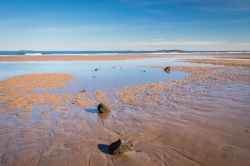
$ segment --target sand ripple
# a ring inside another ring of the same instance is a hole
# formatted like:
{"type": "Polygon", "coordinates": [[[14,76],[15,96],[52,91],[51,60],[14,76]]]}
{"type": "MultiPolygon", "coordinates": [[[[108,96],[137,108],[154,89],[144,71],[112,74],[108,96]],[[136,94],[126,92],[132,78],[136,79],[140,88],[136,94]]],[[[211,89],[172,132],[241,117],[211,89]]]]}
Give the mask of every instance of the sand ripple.
{"type": "MultiPolygon", "coordinates": [[[[250,144],[249,140],[250,122],[249,102],[250,86],[250,72],[247,68],[224,67],[172,67],[172,70],[180,70],[189,73],[189,78],[182,80],[178,80],[165,83],[157,83],[116,90],[114,97],[110,98],[110,93],[102,90],[95,92],[84,92],[64,94],[56,93],[58,89],[69,88],[67,83],[72,80],[72,76],[61,74],[42,74],[14,77],[0,82],[0,96],[1,100],[0,111],[0,165],[21,165],[25,166],[34,165],[72,165],[76,166],[85,165],[202,165],[250,165],[250,144]],[[105,147],[118,138],[125,140],[134,148],[132,152],[119,156],[112,156],[105,151],[105,147]],[[96,105],[100,102],[107,103],[112,110],[111,114],[106,117],[97,116],[96,105]]],[[[162,67],[158,67],[160,71],[162,67]]]]}

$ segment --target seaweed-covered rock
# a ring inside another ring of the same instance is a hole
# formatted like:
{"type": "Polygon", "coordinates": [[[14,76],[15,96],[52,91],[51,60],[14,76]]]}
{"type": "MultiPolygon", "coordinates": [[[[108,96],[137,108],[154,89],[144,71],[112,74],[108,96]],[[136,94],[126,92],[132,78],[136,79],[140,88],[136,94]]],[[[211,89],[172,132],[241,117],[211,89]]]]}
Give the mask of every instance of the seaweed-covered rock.
{"type": "Polygon", "coordinates": [[[110,110],[107,106],[102,103],[100,103],[97,107],[97,108],[100,114],[101,113],[109,113],[110,111],[110,110]]]}
{"type": "Polygon", "coordinates": [[[164,70],[166,73],[170,73],[171,69],[170,70],[170,66],[168,66],[164,68],[164,70]]]}
{"type": "Polygon", "coordinates": [[[130,146],[124,142],[119,139],[119,140],[116,141],[111,144],[110,145],[109,147],[111,154],[115,155],[130,151],[132,150],[130,146]]]}

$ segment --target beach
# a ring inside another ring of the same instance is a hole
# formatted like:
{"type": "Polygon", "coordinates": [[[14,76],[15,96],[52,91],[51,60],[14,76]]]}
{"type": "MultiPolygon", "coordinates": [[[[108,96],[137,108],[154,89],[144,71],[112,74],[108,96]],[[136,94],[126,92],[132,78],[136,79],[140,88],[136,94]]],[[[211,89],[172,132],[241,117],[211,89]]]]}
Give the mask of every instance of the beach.
{"type": "Polygon", "coordinates": [[[179,61],[184,61],[194,63],[209,64],[221,65],[234,66],[249,67],[250,65],[250,61],[248,60],[235,59],[231,60],[226,58],[227,59],[187,59],[181,60],[179,61]]]}
{"type": "Polygon", "coordinates": [[[107,60],[105,61],[114,60],[122,60],[131,59],[146,58],[150,58],[159,57],[161,56],[145,55],[132,55],[134,56],[128,55],[118,55],[120,56],[114,55],[88,55],[84,56],[78,55],[64,55],[60,56],[60,55],[55,56],[51,55],[52,56],[4,56],[0,57],[0,61],[9,62],[28,61],[92,61],[107,60]]]}
{"type": "Polygon", "coordinates": [[[237,54],[231,58],[233,54],[217,53],[207,53],[205,54],[166,54],[154,55],[148,54],[126,55],[52,56],[0,56],[0,66],[5,67],[0,70],[2,76],[0,82],[0,165],[8,166],[17,165],[23,166],[36,165],[42,166],[49,165],[88,165],[92,166],[99,165],[143,165],[147,166],[158,165],[224,165],[231,166],[238,165],[245,166],[250,165],[250,103],[250,67],[249,54],[237,54]],[[122,139],[133,149],[129,152],[118,155],[111,155],[108,149],[109,145],[118,139],[122,139]],[[98,113],[97,107],[98,103],[105,103],[112,111],[108,114],[103,115],[98,113]],[[170,66],[170,71],[163,71],[166,66],[170,66]],[[20,68],[16,69],[18,64],[20,68]]]}
{"type": "Polygon", "coordinates": [[[201,57],[208,56],[206,57],[227,58],[231,58],[231,60],[234,56],[236,59],[249,59],[250,57],[250,53],[234,53],[232,58],[232,53],[228,53],[224,52],[218,53],[217,52],[213,53],[204,53],[200,52],[202,53],[171,53],[151,54],[118,54],[112,55],[114,54],[106,55],[100,55],[96,54],[84,55],[79,54],[65,55],[36,55],[32,56],[26,55],[15,55],[17,56],[1,55],[0,58],[0,62],[23,62],[28,61],[26,62],[33,61],[97,61],[124,60],[135,59],[150,58],[154,58],[175,57],[184,57],[182,58],[189,57],[201,57]]]}
{"type": "Polygon", "coordinates": [[[250,0],[117,0],[111,1],[101,0],[95,1],[77,0],[0,0],[0,166],[250,166],[250,9],[250,0]]]}

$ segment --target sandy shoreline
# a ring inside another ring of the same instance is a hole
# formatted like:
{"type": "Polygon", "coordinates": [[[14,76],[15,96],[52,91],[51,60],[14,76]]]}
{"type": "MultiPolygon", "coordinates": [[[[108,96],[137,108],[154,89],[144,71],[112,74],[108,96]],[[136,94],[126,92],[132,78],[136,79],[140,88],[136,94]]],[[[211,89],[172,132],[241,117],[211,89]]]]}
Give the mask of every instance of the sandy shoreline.
{"type": "MultiPolygon", "coordinates": [[[[1,165],[7,166],[16,165],[26,166],[33,165],[43,166],[48,165],[75,165],[118,165],[181,165],[239,165],[246,166],[250,164],[250,141],[250,117],[249,106],[250,72],[248,68],[225,66],[198,67],[190,66],[172,66],[170,70],[176,70],[188,73],[189,77],[185,79],[172,81],[164,83],[155,83],[125,88],[117,89],[112,97],[105,91],[70,93],[48,93],[54,90],[69,88],[68,83],[75,77],[64,74],[38,74],[19,76],[0,81],[0,97],[1,101],[0,110],[0,153],[1,165]],[[118,138],[126,141],[132,146],[133,151],[124,155],[114,156],[107,153],[104,148],[118,138]],[[110,115],[103,117],[97,114],[96,105],[101,102],[105,103],[113,110],[110,115]]],[[[153,66],[161,70],[164,66],[153,66]]]]}
{"type": "Polygon", "coordinates": [[[224,65],[231,66],[235,66],[250,67],[250,60],[239,60],[241,59],[237,60],[223,59],[184,59],[182,60],[177,60],[180,62],[185,62],[196,63],[207,64],[224,65]]]}
{"type": "Polygon", "coordinates": [[[101,61],[120,60],[137,59],[142,58],[152,58],[163,57],[163,55],[97,55],[83,56],[69,55],[63,56],[57,55],[59,56],[1,56],[0,58],[0,62],[11,62],[30,61],[101,61]]]}
{"type": "Polygon", "coordinates": [[[187,54],[183,53],[184,54],[134,54],[106,55],[83,55],[85,56],[79,55],[61,55],[53,56],[55,55],[44,56],[46,55],[40,56],[3,56],[5,55],[0,56],[0,62],[12,62],[33,61],[100,61],[121,60],[137,59],[148,58],[155,58],[174,57],[190,57],[188,56],[196,57],[205,56],[223,58],[221,57],[228,58],[236,58],[241,59],[242,57],[247,58],[245,59],[250,58],[250,53],[243,54],[241,53],[236,53],[232,55],[233,54],[218,53],[191,54],[187,54]]]}

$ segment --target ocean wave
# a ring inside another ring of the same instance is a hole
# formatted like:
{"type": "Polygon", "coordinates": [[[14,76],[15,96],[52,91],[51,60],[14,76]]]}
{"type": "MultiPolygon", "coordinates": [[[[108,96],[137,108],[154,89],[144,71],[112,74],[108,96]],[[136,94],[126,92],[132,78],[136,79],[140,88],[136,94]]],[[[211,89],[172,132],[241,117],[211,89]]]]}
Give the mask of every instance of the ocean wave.
{"type": "Polygon", "coordinates": [[[250,51],[186,51],[180,50],[182,51],[174,50],[161,50],[157,51],[0,51],[0,56],[46,56],[63,56],[61,55],[68,56],[75,56],[73,55],[79,56],[102,55],[122,55],[127,54],[125,55],[144,54],[169,54],[224,54],[249,54],[250,52],[250,51]]]}
{"type": "Polygon", "coordinates": [[[25,56],[37,56],[44,55],[42,53],[24,53],[25,56]]]}
{"type": "Polygon", "coordinates": [[[48,54],[49,53],[45,54],[42,55],[51,55],[53,56],[54,54],[54,56],[58,56],[61,55],[59,56],[63,55],[67,56],[68,55],[79,55],[83,56],[96,55],[118,55],[121,53],[52,53],[48,54]]]}

